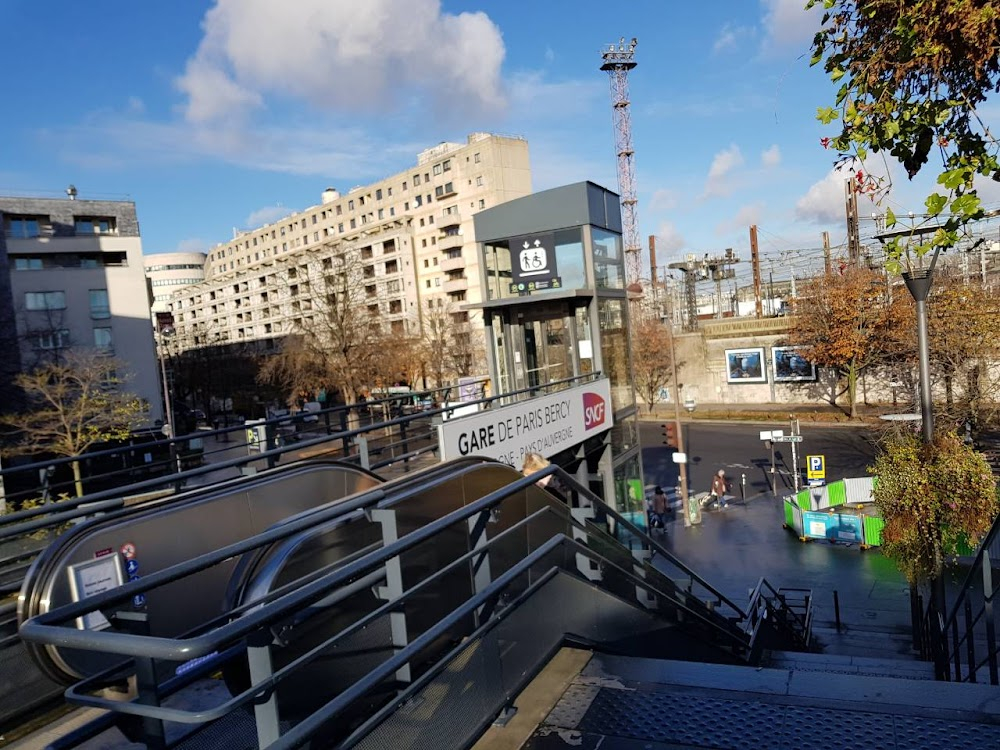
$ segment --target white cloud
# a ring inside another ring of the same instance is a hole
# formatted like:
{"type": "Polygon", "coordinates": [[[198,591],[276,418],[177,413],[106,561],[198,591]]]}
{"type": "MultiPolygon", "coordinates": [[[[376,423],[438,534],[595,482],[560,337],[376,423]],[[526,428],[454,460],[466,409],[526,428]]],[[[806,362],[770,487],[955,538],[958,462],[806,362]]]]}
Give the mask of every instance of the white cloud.
{"type": "Polygon", "coordinates": [[[664,221],[659,226],[655,234],[656,240],[657,260],[658,264],[665,260],[665,256],[675,253],[685,248],[687,244],[685,239],[672,222],[664,221]]]}
{"type": "Polygon", "coordinates": [[[767,49],[794,47],[807,45],[819,29],[822,14],[821,3],[809,11],[804,10],[805,2],[802,0],[761,0],[763,11],[762,25],[764,33],[764,39],[762,46],[767,49]]]}
{"type": "Polygon", "coordinates": [[[738,146],[734,144],[727,148],[717,153],[714,157],[708,173],[702,198],[725,196],[732,192],[732,186],[730,177],[733,171],[744,164],[744,159],[738,146]]]}
{"type": "Polygon", "coordinates": [[[670,189],[662,188],[655,191],[649,200],[648,209],[653,212],[668,211],[676,207],[678,200],[678,195],[676,191],[670,189]]]}
{"type": "Polygon", "coordinates": [[[132,114],[137,115],[144,113],[145,109],[145,105],[142,99],[136,96],[130,96],[127,101],[127,111],[132,114]]]}
{"type": "Polygon", "coordinates": [[[766,168],[772,168],[780,165],[782,157],[779,145],[775,144],[761,153],[761,165],[766,168]]]}
{"type": "Polygon", "coordinates": [[[256,228],[271,223],[287,216],[295,212],[295,209],[287,208],[279,204],[269,206],[265,206],[250,213],[246,220],[246,228],[256,228]]]}
{"type": "Polygon", "coordinates": [[[737,26],[731,23],[726,23],[721,30],[713,45],[713,53],[717,54],[726,51],[731,50],[736,48],[741,38],[748,36],[754,32],[752,28],[744,26],[737,26]]]}
{"type": "Polygon", "coordinates": [[[716,234],[723,235],[740,230],[745,230],[751,225],[757,224],[761,223],[761,219],[765,206],[764,202],[759,202],[741,206],[733,216],[719,223],[715,230],[716,234]]]}
{"type": "Polygon", "coordinates": [[[440,0],[299,0],[279,4],[269,0],[218,0],[203,19],[204,37],[176,84],[187,97],[186,116],[191,123],[231,119],[263,106],[267,95],[305,99],[317,108],[348,112],[389,110],[417,94],[447,106],[447,112],[499,112],[505,104],[500,71],[505,52],[500,29],[482,12],[453,14],[441,12],[440,0]]]}

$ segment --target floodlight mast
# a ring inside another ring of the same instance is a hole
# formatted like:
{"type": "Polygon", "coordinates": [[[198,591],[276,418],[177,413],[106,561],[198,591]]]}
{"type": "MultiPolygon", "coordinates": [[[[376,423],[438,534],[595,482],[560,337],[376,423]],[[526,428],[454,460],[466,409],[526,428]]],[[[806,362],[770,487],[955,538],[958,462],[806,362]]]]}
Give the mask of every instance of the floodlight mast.
{"type": "Polygon", "coordinates": [[[626,285],[639,285],[642,270],[639,235],[636,209],[637,205],[634,156],[632,141],[628,79],[628,72],[637,66],[634,57],[637,40],[634,36],[627,44],[623,36],[617,45],[612,44],[602,51],[602,71],[608,72],[610,80],[618,166],[619,191],[621,199],[626,285]]]}

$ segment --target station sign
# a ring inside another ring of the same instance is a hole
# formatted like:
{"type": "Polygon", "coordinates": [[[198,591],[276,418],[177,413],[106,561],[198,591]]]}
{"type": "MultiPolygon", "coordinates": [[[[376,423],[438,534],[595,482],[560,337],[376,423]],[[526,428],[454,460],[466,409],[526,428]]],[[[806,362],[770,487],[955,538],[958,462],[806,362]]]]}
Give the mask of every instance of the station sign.
{"type": "Polygon", "coordinates": [[[546,457],[553,456],[611,428],[612,424],[610,383],[606,378],[496,409],[489,409],[465,416],[449,419],[438,426],[441,461],[472,455],[489,457],[520,469],[526,453],[534,452],[546,457]]]}

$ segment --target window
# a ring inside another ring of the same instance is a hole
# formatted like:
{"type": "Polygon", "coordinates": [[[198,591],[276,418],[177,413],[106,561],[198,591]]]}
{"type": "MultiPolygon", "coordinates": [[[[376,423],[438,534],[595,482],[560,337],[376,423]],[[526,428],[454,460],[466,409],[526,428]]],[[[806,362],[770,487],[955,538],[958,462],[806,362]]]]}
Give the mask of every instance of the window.
{"type": "Polygon", "coordinates": [[[356,226],[356,219],[352,218],[351,220],[350,218],[350,228],[355,230],[356,226]]]}
{"type": "Polygon", "coordinates": [[[436,164],[433,168],[433,173],[436,177],[442,173],[442,165],[440,164],[436,164]]]}
{"type": "Polygon", "coordinates": [[[442,163],[442,167],[443,171],[450,171],[451,167],[451,162],[449,158],[448,160],[446,160],[442,163]]]}
{"type": "Polygon", "coordinates": [[[474,163],[480,163],[481,159],[481,157],[480,153],[475,153],[474,156],[474,163]]]}
{"type": "Polygon", "coordinates": [[[70,340],[69,331],[65,329],[60,329],[39,334],[37,341],[37,345],[39,349],[47,350],[60,349],[70,346],[70,340]]]}
{"type": "Polygon", "coordinates": [[[415,187],[420,185],[421,183],[421,178],[419,174],[414,174],[412,180],[413,184],[415,187]]]}
{"type": "Polygon", "coordinates": [[[394,274],[398,272],[398,264],[396,260],[392,260],[385,263],[385,274],[394,274]]]}
{"type": "Polygon", "coordinates": [[[481,209],[485,209],[485,199],[480,199],[479,202],[479,208],[481,209]]]}
{"type": "Polygon", "coordinates": [[[432,283],[430,279],[427,279],[426,282],[426,286],[427,288],[431,288],[432,283]]]}
{"type": "Polygon", "coordinates": [[[355,207],[355,203],[354,200],[349,200],[348,205],[348,210],[353,211],[355,207]]]}
{"type": "Polygon", "coordinates": [[[342,213],[342,206],[337,204],[336,209],[336,215],[341,217],[342,213]]]}
{"type": "Polygon", "coordinates": [[[30,311],[45,310],[61,310],[66,308],[65,297],[65,291],[47,291],[45,292],[27,292],[25,295],[25,303],[26,309],[30,311]]]}
{"type": "Polygon", "coordinates": [[[376,189],[375,194],[375,198],[378,202],[382,200],[382,190],[380,189],[376,189]]]}
{"type": "Polygon", "coordinates": [[[389,314],[398,314],[402,313],[402,301],[398,300],[392,300],[389,304],[389,314]]]}
{"type": "Polygon", "coordinates": [[[15,270],[21,271],[28,270],[42,270],[43,266],[42,258],[38,257],[27,258],[25,257],[15,257],[15,270]]]}
{"type": "Polygon", "coordinates": [[[50,220],[48,216],[24,216],[8,215],[5,220],[5,232],[7,237],[18,239],[32,238],[40,236],[42,230],[50,228],[50,220]]]}
{"type": "Polygon", "coordinates": [[[107,289],[91,289],[89,293],[90,315],[92,319],[105,319],[110,318],[110,311],[108,293],[107,289]]]}
{"type": "Polygon", "coordinates": [[[421,195],[417,195],[415,198],[414,203],[415,207],[420,207],[423,203],[423,199],[421,195]]]}
{"type": "Polygon", "coordinates": [[[402,184],[402,188],[401,186],[402,191],[406,191],[408,189],[407,186],[407,181],[403,181],[402,184]]]}
{"type": "Polygon", "coordinates": [[[480,186],[479,187],[483,186],[483,177],[481,176],[477,176],[476,179],[476,186],[480,186]]]}
{"type": "Polygon", "coordinates": [[[106,352],[113,350],[113,341],[112,328],[108,327],[93,328],[94,336],[94,345],[99,349],[106,352]]]}
{"type": "Polygon", "coordinates": [[[387,197],[391,197],[393,195],[393,191],[392,187],[388,187],[387,190],[387,197]]]}

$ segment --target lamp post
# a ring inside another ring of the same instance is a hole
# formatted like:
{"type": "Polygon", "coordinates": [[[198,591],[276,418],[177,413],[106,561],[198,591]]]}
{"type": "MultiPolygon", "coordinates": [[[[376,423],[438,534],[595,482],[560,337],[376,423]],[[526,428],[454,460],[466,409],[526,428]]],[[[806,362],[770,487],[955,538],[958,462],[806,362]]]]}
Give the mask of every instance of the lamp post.
{"type": "Polygon", "coordinates": [[[927,319],[927,300],[932,284],[934,268],[940,251],[936,249],[929,267],[903,272],[902,276],[907,287],[916,302],[917,334],[921,416],[923,441],[928,444],[932,442],[934,432],[930,375],[929,346],[927,319]]]}
{"type": "Polygon", "coordinates": [[[173,414],[169,382],[167,378],[166,363],[166,339],[174,334],[174,329],[170,326],[164,326],[160,329],[157,339],[158,344],[157,349],[163,388],[164,406],[165,410],[164,423],[161,431],[170,441],[169,445],[170,465],[172,469],[178,472],[182,470],[176,444],[174,440],[173,414]]]}

